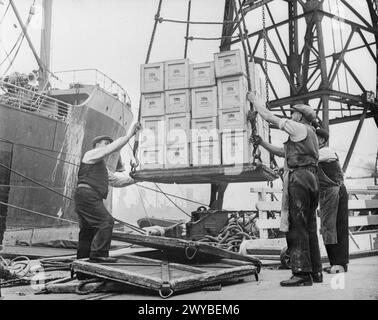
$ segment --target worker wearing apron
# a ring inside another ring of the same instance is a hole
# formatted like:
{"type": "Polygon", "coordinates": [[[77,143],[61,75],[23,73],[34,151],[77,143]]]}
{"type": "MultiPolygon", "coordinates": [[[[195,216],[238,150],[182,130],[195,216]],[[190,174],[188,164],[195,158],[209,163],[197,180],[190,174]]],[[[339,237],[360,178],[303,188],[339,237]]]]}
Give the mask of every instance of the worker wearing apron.
{"type": "Polygon", "coordinates": [[[105,159],[111,154],[120,150],[140,128],[139,122],[132,127],[130,133],[113,141],[109,136],[102,136],[96,137],[93,141],[93,149],[85,153],[79,168],[77,186],[74,197],[75,203],[75,209],[79,219],[79,238],[77,254],[77,258],[89,258],[93,262],[116,262],[116,259],[108,257],[109,253],[114,222],[113,218],[104,205],[103,200],[107,198],[108,192],[108,185],[115,187],[123,187],[134,183],[134,180],[122,172],[111,172],[106,166],[105,159]]]}
{"type": "Polygon", "coordinates": [[[346,272],[349,259],[349,240],[348,217],[348,196],[346,188],[344,184],[343,173],[337,155],[333,150],[326,146],[329,136],[328,132],[323,129],[316,129],[319,142],[319,171],[320,193],[320,210],[321,232],[330,264],[331,265],[323,270],[333,274],[335,273],[346,272]]]}
{"type": "Polygon", "coordinates": [[[264,107],[264,101],[252,93],[248,93],[248,99],[263,119],[275,125],[290,135],[284,145],[283,152],[285,156],[285,162],[286,168],[283,180],[283,193],[280,230],[286,233],[289,248],[291,265],[293,276],[288,280],[280,282],[281,286],[307,286],[323,281],[319,246],[317,234],[316,209],[318,204],[319,194],[319,185],[317,169],[318,159],[318,142],[315,130],[310,123],[316,119],[315,112],[307,105],[300,104],[292,106],[292,119],[280,119],[264,107]]]}

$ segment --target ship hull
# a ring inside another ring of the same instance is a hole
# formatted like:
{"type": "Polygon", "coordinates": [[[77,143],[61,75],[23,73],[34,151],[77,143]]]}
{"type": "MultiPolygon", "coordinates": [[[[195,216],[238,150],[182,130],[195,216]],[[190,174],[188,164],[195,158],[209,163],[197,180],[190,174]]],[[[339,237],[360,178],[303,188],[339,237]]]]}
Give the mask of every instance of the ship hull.
{"type": "MultiPolygon", "coordinates": [[[[74,224],[63,220],[78,221],[74,208],[73,196],[76,184],[79,165],[83,153],[91,148],[91,140],[98,135],[108,135],[116,138],[125,134],[132,120],[131,110],[113,96],[96,87],[90,87],[75,92],[61,90],[54,92],[54,97],[67,101],[76,99],[76,105],[72,109],[69,121],[65,121],[5,104],[0,102],[0,163],[12,169],[8,171],[3,165],[0,169],[0,201],[7,203],[11,206],[1,205],[1,216],[6,216],[7,237],[10,232],[22,229],[57,228],[78,227],[74,224]]],[[[107,164],[110,169],[116,168],[119,155],[115,154],[107,159],[107,164]]],[[[111,210],[111,194],[107,200],[107,206],[111,210]]],[[[12,242],[20,240],[12,236],[12,242]]]]}

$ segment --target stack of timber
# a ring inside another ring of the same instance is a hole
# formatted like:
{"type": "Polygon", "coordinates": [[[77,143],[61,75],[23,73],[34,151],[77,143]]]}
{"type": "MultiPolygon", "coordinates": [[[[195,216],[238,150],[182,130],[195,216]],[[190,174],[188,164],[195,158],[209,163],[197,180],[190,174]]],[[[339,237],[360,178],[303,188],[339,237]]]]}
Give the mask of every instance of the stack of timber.
{"type": "MultiPolygon", "coordinates": [[[[214,61],[199,63],[192,63],[187,59],[175,60],[141,65],[141,120],[143,128],[141,135],[139,152],[140,170],[133,174],[139,181],[150,181],[168,183],[198,183],[221,182],[265,181],[277,178],[276,174],[269,168],[270,160],[269,153],[261,148],[261,162],[254,162],[251,144],[249,140],[252,130],[247,118],[250,105],[247,99],[248,82],[246,68],[249,68],[251,88],[257,95],[265,99],[262,78],[256,65],[251,61],[247,67],[239,49],[214,54],[214,61]]],[[[269,134],[269,125],[257,114],[256,122],[257,134],[267,139],[269,134]]]]}

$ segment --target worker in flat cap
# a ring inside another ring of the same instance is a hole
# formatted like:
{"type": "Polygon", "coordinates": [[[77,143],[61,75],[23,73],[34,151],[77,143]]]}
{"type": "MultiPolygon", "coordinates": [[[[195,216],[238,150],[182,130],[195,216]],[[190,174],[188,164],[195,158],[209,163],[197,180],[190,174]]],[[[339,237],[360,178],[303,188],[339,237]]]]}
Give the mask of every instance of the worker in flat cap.
{"type": "Polygon", "coordinates": [[[112,154],[121,150],[128,142],[141,128],[140,124],[136,122],[130,130],[128,134],[113,141],[111,137],[103,135],[94,138],[92,142],[92,149],[86,152],[83,157],[79,169],[77,186],[74,197],[75,203],[75,208],[78,215],[80,228],[77,255],[77,259],[88,258],[93,262],[116,262],[116,259],[109,257],[109,252],[114,222],[113,218],[104,205],[103,200],[107,198],[108,192],[108,185],[119,188],[127,186],[134,183],[134,180],[123,172],[115,172],[111,171],[107,168],[105,160],[112,154]]]}
{"type": "Polygon", "coordinates": [[[289,280],[281,281],[281,286],[309,286],[316,282],[323,282],[321,259],[317,233],[316,210],[319,198],[319,185],[317,169],[319,156],[318,141],[315,130],[311,123],[316,120],[316,116],[311,107],[303,104],[292,105],[291,119],[280,119],[267,109],[264,101],[253,93],[249,91],[247,98],[252,103],[254,108],[263,119],[275,125],[289,135],[288,139],[282,148],[274,146],[258,137],[254,141],[274,154],[285,158],[285,167],[283,179],[283,189],[280,230],[285,232],[288,245],[292,272],[292,276],[289,280]]]}
{"type": "Polygon", "coordinates": [[[344,182],[343,174],[338,157],[334,150],[327,146],[329,135],[328,131],[320,127],[316,131],[319,143],[319,166],[320,204],[320,218],[321,226],[320,230],[327,253],[330,264],[323,270],[332,274],[346,272],[348,267],[349,257],[349,239],[348,216],[348,194],[344,182]]]}

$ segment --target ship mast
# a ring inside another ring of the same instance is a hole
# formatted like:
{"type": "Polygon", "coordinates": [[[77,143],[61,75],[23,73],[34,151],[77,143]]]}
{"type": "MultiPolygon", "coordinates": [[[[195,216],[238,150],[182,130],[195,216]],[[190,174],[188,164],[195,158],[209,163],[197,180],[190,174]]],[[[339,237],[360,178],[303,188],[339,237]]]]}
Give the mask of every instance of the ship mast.
{"type": "Polygon", "coordinates": [[[43,16],[41,32],[40,58],[40,59],[44,68],[40,69],[39,76],[39,90],[41,91],[45,90],[48,85],[49,77],[48,70],[50,70],[50,61],[51,39],[52,12],[52,4],[53,0],[43,0],[43,16]]]}
{"type": "Polygon", "coordinates": [[[40,55],[39,57],[30,38],[28,34],[27,29],[21,18],[19,13],[13,1],[14,0],[9,0],[12,8],[20,25],[29,45],[38,64],[39,68],[39,90],[42,91],[46,89],[48,81],[48,72],[50,65],[50,53],[51,31],[52,2],[52,0],[43,0],[43,23],[41,31],[41,42],[40,55]]]}

